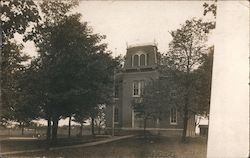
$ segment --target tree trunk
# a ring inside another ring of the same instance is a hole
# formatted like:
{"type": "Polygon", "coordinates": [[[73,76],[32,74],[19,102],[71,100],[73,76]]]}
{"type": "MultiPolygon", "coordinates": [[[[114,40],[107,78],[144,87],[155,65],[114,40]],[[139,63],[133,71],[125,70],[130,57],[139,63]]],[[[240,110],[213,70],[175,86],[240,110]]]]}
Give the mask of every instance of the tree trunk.
{"type": "Polygon", "coordinates": [[[50,142],[51,134],[51,118],[50,115],[47,119],[47,136],[46,134],[47,137],[46,138],[48,144],[50,142]]]}
{"type": "Polygon", "coordinates": [[[92,130],[91,130],[93,138],[95,136],[94,125],[94,119],[95,118],[91,117],[91,124],[92,130]]]}
{"type": "Polygon", "coordinates": [[[59,118],[54,118],[53,120],[52,133],[52,142],[55,143],[56,143],[57,139],[57,135],[58,125],[59,118]]]}
{"type": "Polygon", "coordinates": [[[20,122],[21,132],[22,137],[24,134],[24,123],[20,122]]]}
{"type": "Polygon", "coordinates": [[[70,114],[69,119],[68,132],[68,137],[72,136],[71,135],[71,116],[70,114]]]}
{"type": "Polygon", "coordinates": [[[190,74],[189,61],[189,57],[188,60],[187,72],[185,80],[186,80],[185,83],[186,92],[185,97],[184,109],[182,110],[184,110],[183,125],[182,141],[183,142],[187,141],[186,140],[187,127],[188,123],[188,115],[189,99],[189,95],[190,91],[189,90],[190,84],[190,80],[189,76],[190,74]]]}
{"type": "Polygon", "coordinates": [[[186,140],[187,127],[188,121],[188,94],[185,99],[184,111],[183,124],[183,129],[182,138],[182,142],[185,142],[186,140]]]}
{"type": "Polygon", "coordinates": [[[34,136],[38,135],[37,134],[37,127],[35,125],[34,130],[34,136]]]}
{"type": "Polygon", "coordinates": [[[98,133],[100,136],[101,132],[101,125],[99,123],[98,128],[98,133]]]}
{"type": "Polygon", "coordinates": [[[80,129],[80,133],[79,133],[82,138],[83,132],[83,123],[81,123],[80,129]]]}
{"type": "Polygon", "coordinates": [[[146,126],[147,120],[148,119],[144,118],[144,127],[143,134],[145,138],[146,136],[146,126]]]}

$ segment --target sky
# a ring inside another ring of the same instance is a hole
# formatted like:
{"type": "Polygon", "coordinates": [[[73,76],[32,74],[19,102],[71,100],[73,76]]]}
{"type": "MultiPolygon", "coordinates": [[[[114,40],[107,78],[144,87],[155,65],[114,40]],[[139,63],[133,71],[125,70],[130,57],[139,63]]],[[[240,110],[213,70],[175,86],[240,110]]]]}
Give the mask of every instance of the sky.
{"type": "Polygon", "coordinates": [[[108,48],[113,51],[115,56],[119,54],[125,54],[127,45],[141,43],[145,43],[154,42],[158,43],[158,47],[159,51],[164,52],[168,49],[168,44],[171,40],[171,37],[169,31],[174,30],[180,27],[180,24],[193,17],[203,17],[203,2],[197,1],[180,1],[182,2],[174,1],[103,1],[81,1],[79,7],[75,10],[83,14],[82,20],[88,22],[91,27],[92,25],[94,32],[103,34],[107,36],[106,40],[109,46],[108,48]]]}
{"type": "MultiPolygon", "coordinates": [[[[108,37],[104,40],[108,45],[108,49],[112,51],[114,56],[125,55],[127,45],[147,43],[157,43],[158,49],[161,52],[166,52],[168,48],[168,44],[171,40],[170,31],[175,30],[181,26],[185,21],[194,17],[200,18],[204,18],[203,13],[203,5],[204,1],[80,1],[79,6],[74,9],[73,12],[77,12],[82,14],[81,22],[87,22],[93,29],[94,33],[99,33],[108,37]]],[[[36,50],[31,41],[23,45],[25,45],[24,51],[32,56],[36,55],[36,50]]]]}

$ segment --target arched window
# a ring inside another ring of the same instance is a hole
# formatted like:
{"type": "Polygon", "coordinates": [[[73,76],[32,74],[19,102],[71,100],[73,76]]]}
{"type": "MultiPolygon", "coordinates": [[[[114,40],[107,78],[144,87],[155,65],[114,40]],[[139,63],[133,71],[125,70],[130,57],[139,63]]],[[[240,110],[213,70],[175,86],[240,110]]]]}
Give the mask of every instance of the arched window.
{"type": "Polygon", "coordinates": [[[139,56],[138,55],[134,55],[133,62],[133,66],[139,66],[139,56]]]}
{"type": "Polygon", "coordinates": [[[145,60],[146,56],[143,54],[141,54],[140,57],[140,66],[145,66],[146,64],[146,58],[145,60]]]}

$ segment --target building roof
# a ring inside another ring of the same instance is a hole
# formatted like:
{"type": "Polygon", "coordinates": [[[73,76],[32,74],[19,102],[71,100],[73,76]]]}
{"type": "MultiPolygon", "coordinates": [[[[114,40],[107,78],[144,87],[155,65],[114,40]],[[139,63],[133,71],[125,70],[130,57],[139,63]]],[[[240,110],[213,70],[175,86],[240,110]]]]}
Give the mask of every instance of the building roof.
{"type": "Polygon", "coordinates": [[[157,44],[154,42],[149,42],[147,43],[140,43],[127,45],[127,49],[128,49],[136,47],[150,46],[156,46],[157,48],[157,44]]]}

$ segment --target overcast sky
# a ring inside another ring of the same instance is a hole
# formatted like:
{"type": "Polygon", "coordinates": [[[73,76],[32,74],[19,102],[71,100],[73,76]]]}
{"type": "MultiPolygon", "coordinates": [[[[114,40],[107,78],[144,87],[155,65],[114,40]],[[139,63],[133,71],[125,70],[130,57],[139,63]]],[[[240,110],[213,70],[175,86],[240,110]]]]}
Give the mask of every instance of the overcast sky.
{"type": "Polygon", "coordinates": [[[109,46],[109,49],[113,51],[115,55],[120,54],[125,54],[126,50],[126,43],[130,44],[141,43],[154,42],[154,39],[158,44],[158,49],[162,52],[166,51],[171,38],[169,31],[177,29],[184,21],[193,17],[203,17],[203,2],[197,1],[180,1],[182,2],[174,1],[103,1],[105,2],[97,1],[81,1],[79,6],[76,10],[84,15],[83,16],[82,20],[89,22],[89,25],[93,27],[95,32],[103,34],[107,36],[107,42],[109,46]]]}
{"type": "MultiPolygon", "coordinates": [[[[94,33],[99,33],[107,36],[106,43],[108,43],[108,49],[114,53],[114,57],[120,54],[125,55],[126,51],[126,43],[131,44],[138,44],[143,43],[154,42],[158,43],[158,48],[160,52],[166,52],[168,48],[168,43],[170,42],[171,38],[169,31],[174,30],[180,27],[180,24],[193,17],[203,18],[203,5],[204,1],[135,1],[80,1],[80,4],[74,11],[81,13],[83,22],[87,21],[92,28],[94,29],[94,33]]],[[[31,54],[32,56],[36,54],[34,44],[33,46],[31,41],[25,45],[25,52],[31,54]]]]}

